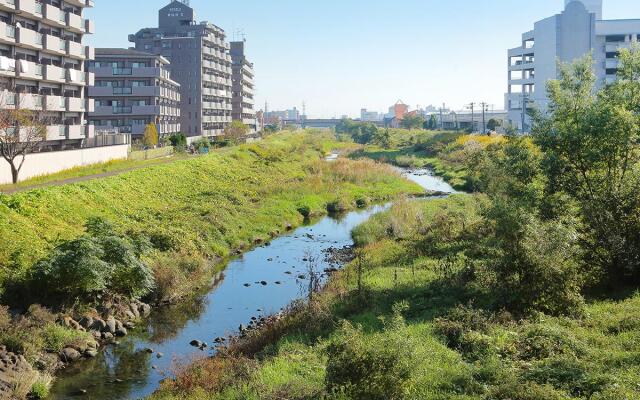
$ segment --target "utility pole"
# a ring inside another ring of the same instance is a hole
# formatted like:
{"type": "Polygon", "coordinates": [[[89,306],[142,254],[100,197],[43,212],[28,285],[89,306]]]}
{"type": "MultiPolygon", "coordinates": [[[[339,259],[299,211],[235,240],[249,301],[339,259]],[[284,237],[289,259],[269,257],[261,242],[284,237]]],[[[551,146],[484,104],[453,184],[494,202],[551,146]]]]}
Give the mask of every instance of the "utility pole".
{"type": "Polygon", "coordinates": [[[468,106],[468,107],[471,111],[471,132],[472,134],[475,130],[475,105],[477,105],[473,102],[471,102],[468,106]]]}
{"type": "Polygon", "coordinates": [[[487,130],[486,128],[486,124],[485,113],[488,112],[488,108],[489,106],[486,102],[482,102],[481,104],[482,108],[482,123],[483,129],[482,134],[484,135],[487,130]]]}

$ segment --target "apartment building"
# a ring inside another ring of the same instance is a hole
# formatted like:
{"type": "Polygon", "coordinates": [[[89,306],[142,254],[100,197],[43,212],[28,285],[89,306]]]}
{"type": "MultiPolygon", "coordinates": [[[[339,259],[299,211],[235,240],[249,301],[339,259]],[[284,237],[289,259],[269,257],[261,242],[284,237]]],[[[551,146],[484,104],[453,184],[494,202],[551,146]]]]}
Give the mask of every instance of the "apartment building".
{"type": "Polygon", "coordinates": [[[180,84],[181,106],[181,127],[190,142],[202,136],[211,137],[221,136],[232,120],[232,72],[230,50],[224,30],[208,22],[197,22],[194,9],[179,1],[173,1],[167,6],[159,10],[158,28],[146,28],[128,37],[137,50],[163,56],[170,62],[169,67],[172,79],[180,84]]]}
{"type": "Polygon", "coordinates": [[[95,137],[93,127],[86,124],[86,113],[93,111],[94,102],[86,96],[86,87],[94,83],[94,74],[87,71],[87,60],[92,59],[95,53],[91,47],[83,45],[83,36],[94,32],[94,22],[83,18],[83,9],[93,6],[94,0],[0,0],[0,80],[2,107],[18,107],[38,111],[47,123],[46,139],[39,151],[81,148],[89,138],[95,137]]]}
{"type": "Polygon", "coordinates": [[[591,53],[594,60],[594,69],[599,87],[615,81],[618,64],[618,53],[621,48],[629,47],[631,43],[640,40],[640,19],[606,20],[602,19],[603,4],[602,0],[565,0],[565,8],[561,13],[534,23],[534,29],[523,34],[519,46],[508,51],[508,90],[505,96],[505,107],[508,112],[508,122],[522,132],[528,132],[532,124],[526,112],[534,107],[543,112],[547,109],[548,101],[546,90],[547,81],[558,78],[557,60],[570,62],[591,53]]]}
{"type": "Polygon", "coordinates": [[[148,124],[155,124],[160,137],[181,133],[180,118],[180,85],[171,79],[168,60],[161,56],[129,49],[107,48],[96,48],[95,53],[95,60],[90,63],[89,70],[95,74],[95,85],[89,88],[89,97],[95,100],[95,111],[89,114],[89,123],[95,126],[96,131],[105,130],[131,134],[133,139],[141,139],[148,124]]]}
{"type": "Polygon", "coordinates": [[[256,114],[254,110],[255,101],[254,100],[254,75],[253,63],[248,61],[245,52],[246,41],[230,42],[230,51],[232,62],[232,119],[239,121],[250,127],[252,133],[258,132],[256,114]]]}

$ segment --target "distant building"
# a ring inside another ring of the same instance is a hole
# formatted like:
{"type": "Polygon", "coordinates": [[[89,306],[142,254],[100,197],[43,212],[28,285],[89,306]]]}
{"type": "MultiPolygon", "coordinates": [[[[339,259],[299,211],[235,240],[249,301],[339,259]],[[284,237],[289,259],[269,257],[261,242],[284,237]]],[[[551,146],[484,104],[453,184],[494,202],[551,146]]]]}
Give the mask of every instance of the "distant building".
{"type": "Polygon", "coordinates": [[[409,106],[405,104],[400,100],[394,104],[394,105],[389,108],[389,112],[386,117],[389,117],[394,118],[398,120],[402,120],[404,117],[409,111],[409,106]]]}
{"type": "Polygon", "coordinates": [[[361,109],[360,119],[364,122],[375,122],[382,121],[383,117],[384,116],[379,113],[374,111],[369,111],[366,109],[361,109]]]}
{"type": "Polygon", "coordinates": [[[133,138],[141,138],[148,124],[155,124],[160,137],[181,133],[180,118],[180,85],[171,79],[168,67],[170,62],[164,57],[134,50],[106,48],[96,48],[95,53],[95,61],[90,62],[90,71],[95,73],[95,85],[89,88],[89,96],[95,100],[95,110],[89,113],[89,121],[98,131],[105,130],[131,134],[133,138]]]}
{"type": "MultiPolygon", "coordinates": [[[[299,122],[301,119],[301,115],[298,109],[295,107],[292,109],[281,111],[270,111],[265,113],[265,121],[278,121],[278,122],[286,120],[299,122]]],[[[269,123],[276,123],[274,122],[266,122],[269,123]]]]}
{"type": "Polygon", "coordinates": [[[230,42],[230,52],[232,60],[232,119],[239,121],[250,127],[252,133],[258,131],[256,119],[256,114],[254,110],[254,75],[253,64],[247,60],[245,52],[245,41],[230,42]]]}
{"type": "Polygon", "coordinates": [[[618,53],[621,48],[626,48],[640,39],[640,19],[602,20],[602,0],[565,0],[565,9],[561,13],[534,23],[534,29],[523,34],[521,38],[521,43],[518,47],[508,50],[508,90],[505,96],[505,107],[508,111],[508,121],[515,127],[525,132],[530,130],[531,121],[527,114],[527,110],[534,107],[544,112],[549,104],[545,88],[548,81],[558,78],[557,61],[571,62],[588,54],[593,54],[594,64],[594,71],[597,77],[597,85],[601,87],[608,83],[615,81],[618,67],[618,53]]]}
{"type": "MultiPolygon", "coordinates": [[[[436,113],[431,115],[435,115],[439,126],[446,130],[470,130],[473,132],[483,132],[483,116],[481,111],[472,112],[468,109],[463,111],[452,111],[445,113],[436,113]]],[[[502,132],[507,123],[507,111],[503,110],[496,110],[492,111],[486,111],[484,115],[484,124],[487,125],[490,120],[493,119],[497,121],[502,128],[496,129],[502,132]]]]}
{"type": "Polygon", "coordinates": [[[200,136],[213,137],[223,135],[225,129],[232,120],[232,82],[231,78],[232,72],[230,50],[224,30],[208,22],[197,22],[194,9],[179,1],[174,1],[158,11],[158,28],[144,28],[135,34],[129,36],[129,40],[134,43],[136,50],[164,56],[170,63],[171,78],[181,84],[181,123],[183,132],[191,143],[200,136]]]}

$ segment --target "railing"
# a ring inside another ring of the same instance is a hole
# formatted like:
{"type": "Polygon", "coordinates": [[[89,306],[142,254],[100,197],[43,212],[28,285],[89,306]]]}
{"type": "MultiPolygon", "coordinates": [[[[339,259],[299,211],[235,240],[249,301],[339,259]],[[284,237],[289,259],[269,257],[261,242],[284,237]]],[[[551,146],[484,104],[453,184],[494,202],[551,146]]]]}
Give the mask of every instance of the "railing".
{"type": "Polygon", "coordinates": [[[6,27],[6,33],[7,37],[14,38],[15,40],[16,34],[16,30],[14,26],[9,26],[8,24],[6,27]]]}
{"type": "Polygon", "coordinates": [[[131,114],[132,112],[132,107],[124,107],[114,106],[113,109],[113,113],[116,114],[131,114]]]}
{"type": "Polygon", "coordinates": [[[114,68],[113,71],[113,75],[132,75],[132,68],[114,68]]]}
{"type": "Polygon", "coordinates": [[[83,140],[82,148],[103,147],[107,146],[124,145],[131,143],[131,138],[130,134],[122,133],[112,134],[108,134],[96,133],[96,136],[83,140]]]}
{"type": "Polygon", "coordinates": [[[113,90],[113,94],[116,95],[125,95],[132,94],[132,88],[130,87],[114,87],[113,90]]]}

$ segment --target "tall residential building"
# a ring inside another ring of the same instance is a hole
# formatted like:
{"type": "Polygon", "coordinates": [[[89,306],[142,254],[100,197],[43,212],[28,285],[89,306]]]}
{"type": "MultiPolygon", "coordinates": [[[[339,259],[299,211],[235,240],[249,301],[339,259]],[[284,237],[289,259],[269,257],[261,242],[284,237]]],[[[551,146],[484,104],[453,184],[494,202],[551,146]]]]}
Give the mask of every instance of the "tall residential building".
{"type": "Polygon", "coordinates": [[[95,73],[95,86],[89,87],[89,96],[95,100],[95,111],[89,114],[89,120],[96,130],[116,130],[122,133],[130,133],[133,138],[141,138],[148,124],[155,124],[160,137],[180,133],[180,85],[171,79],[168,60],[161,56],[134,50],[106,48],[96,48],[95,53],[95,60],[90,63],[90,71],[95,73]]]}
{"type": "Polygon", "coordinates": [[[534,107],[543,112],[547,109],[548,101],[545,83],[558,77],[557,59],[563,62],[571,62],[588,54],[593,53],[594,70],[599,88],[616,80],[618,62],[617,58],[619,49],[629,46],[640,39],[640,19],[610,20],[602,20],[602,0],[565,0],[564,12],[534,23],[534,29],[523,34],[519,47],[508,50],[508,90],[505,96],[505,107],[508,111],[508,120],[515,127],[524,132],[530,131],[531,122],[526,110],[534,107]]]}
{"type": "Polygon", "coordinates": [[[39,111],[48,123],[45,142],[40,150],[56,150],[82,147],[85,140],[94,136],[93,127],[86,124],[86,113],[93,110],[93,101],[86,97],[86,86],[93,84],[94,75],[86,70],[86,61],[93,58],[93,48],[82,45],[84,35],[94,33],[93,22],[82,18],[84,8],[93,6],[93,0],[40,1],[36,0],[2,0],[0,4],[0,85],[3,91],[1,107],[19,107],[39,111]]]}
{"type": "Polygon", "coordinates": [[[231,76],[232,72],[229,48],[224,30],[208,22],[196,22],[195,10],[180,1],[173,1],[167,6],[159,10],[159,22],[157,28],[146,28],[128,37],[135,45],[135,50],[161,55],[168,60],[171,77],[180,84],[181,104],[181,122],[182,130],[190,142],[201,136],[213,137],[221,135],[231,121],[232,106],[231,101],[232,85],[231,76]]]}
{"type": "Polygon", "coordinates": [[[254,85],[255,87],[253,63],[248,61],[245,52],[245,41],[230,42],[230,51],[232,62],[232,116],[233,120],[241,121],[250,128],[252,133],[257,131],[257,125],[256,114],[254,110],[254,85]]]}

